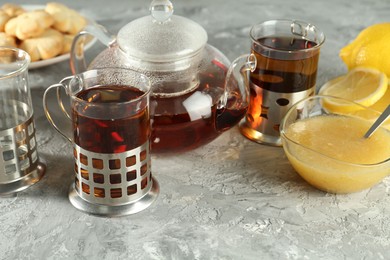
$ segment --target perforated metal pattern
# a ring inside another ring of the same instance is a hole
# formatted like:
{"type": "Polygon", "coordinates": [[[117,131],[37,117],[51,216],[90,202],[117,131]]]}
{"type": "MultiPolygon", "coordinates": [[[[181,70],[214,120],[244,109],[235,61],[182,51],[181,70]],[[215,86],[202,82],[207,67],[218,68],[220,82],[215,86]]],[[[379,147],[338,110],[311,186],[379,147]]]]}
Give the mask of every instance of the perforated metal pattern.
{"type": "Polygon", "coordinates": [[[74,146],[75,168],[75,187],[79,196],[90,203],[106,205],[122,205],[136,201],[148,193],[152,186],[151,172],[150,153],[149,141],[137,148],[121,153],[110,154],[96,153],[85,150],[75,144],[74,146]]]}
{"type": "Polygon", "coordinates": [[[0,183],[8,183],[20,179],[36,169],[38,161],[37,146],[35,136],[35,128],[33,120],[33,115],[27,121],[12,128],[0,131],[0,183]]]}

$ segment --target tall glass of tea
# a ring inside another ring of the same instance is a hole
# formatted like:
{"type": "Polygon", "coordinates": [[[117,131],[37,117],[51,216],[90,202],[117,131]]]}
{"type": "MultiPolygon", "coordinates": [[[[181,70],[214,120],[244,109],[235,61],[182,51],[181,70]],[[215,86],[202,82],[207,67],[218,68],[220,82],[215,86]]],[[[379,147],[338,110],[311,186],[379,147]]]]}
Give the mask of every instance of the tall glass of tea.
{"type": "Polygon", "coordinates": [[[290,107],[298,101],[315,94],[317,70],[320,52],[320,48],[325,40],[325,34],[314,25],[306,22],[291,20],[271,20],[253,26],[250,32],[251,42],[251,52],[257,57],[257,67],[250,75],[251,86],[250,95],[250,103],[246,116],[240,123],[240,130],[243,135],[249,139],[261,143],[277,146],[281,146],[281,140],[279,132],[279,126],[282,119],[290,107]]]}
{"type": "Polygon", "coordinates": [[[71,203],[78,209],[91,214],[107,216],[118,216],[136,213],[148,207],[157,197],[159,190],[158,183],[152,176],[151,170],[150,141],[151,132],[149,107],[150,89],[150,80],[142,74],[129,69],[113,68],[101,68],[103,69],[90,70],[83,73],[65,78],[58,84],[51,85],[45,92],[43,99],[45,113],[50,123],[66,138],[73,144],[74,168],[75,179],[70,188],[69,197],[71,203]],[[57,99],[60,108],[70,120],[72,134],[66,134],[59,126],[49,110],[48,102],[49,90],[57,90],[57,99]],[[67,109],[62,100],[63,88],[70,99],[70,105],[67,109]]]}

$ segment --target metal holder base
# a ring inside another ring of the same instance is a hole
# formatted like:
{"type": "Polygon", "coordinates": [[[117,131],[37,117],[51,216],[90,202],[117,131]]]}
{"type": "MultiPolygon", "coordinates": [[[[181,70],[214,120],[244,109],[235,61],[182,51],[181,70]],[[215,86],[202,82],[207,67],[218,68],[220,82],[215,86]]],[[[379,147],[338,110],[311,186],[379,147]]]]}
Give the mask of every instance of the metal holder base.
{"type": "Polygon", "coordinates": [[[258,143],[268,145],[281,147],[282,145],[281,137],[279,136],[274,136],[266,135],[258,131],[251,128],[246,124],[245,119],[240,122],[239,128],[241,133],[247,138],[258,143]]]}
{"type": "Polygon", "coordinates": [[[35,170],[24,176],[24,177],[13,182],[8,183],[4,184],[0,184],[0,196],[3,196],[8,197],[14,195],[16,195],[16,193],[21,191],[25,189],[38,182],[44,175],[46,170],[46,166],[44,162],[41,158],[35,170]]]}
{"type": "Polygon", "coordinates": [[[89,214],[108,217],[118,217],[127,215],[134,214],[143,210],[150,206],[156,199],[159,193],[159,185],[155,178],[152,177],[152,186],[149,192],[139,199],[131,203],[117,206],[111,206],[99,204],[94,204],[87,201],[81,198],[77,193],[73,183],[70,187],[69,194],[69,199],[72,205],[79,210],[80,210],[89,214]]]}

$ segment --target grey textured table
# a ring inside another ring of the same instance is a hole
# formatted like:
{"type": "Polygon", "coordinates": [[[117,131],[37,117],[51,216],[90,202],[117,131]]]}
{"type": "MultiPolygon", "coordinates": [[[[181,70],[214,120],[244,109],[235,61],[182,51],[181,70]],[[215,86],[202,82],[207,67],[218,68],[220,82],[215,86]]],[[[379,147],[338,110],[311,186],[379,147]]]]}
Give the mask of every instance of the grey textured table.
{"type": "MultiPolygon", "coordinates": [[[[120,218],[104,218],[87,215],[75,209],[69,202],[67,196],[69,186],[73,179],[73,167],[71,145],[53,130],[44,116],[42,108],[42,96],[45,88],[70,74],[68,61],[54,65],[30,71],[30,79],[40,155],[46,158],[48,170],[42,181],[13,198],[0,198],[0,259],[390,259],[390,178],[371,189],[350,195],[333,195],[316,190],[304,182],[291,168],[281,148],[259,145],[244,138],[235,127],[211,143],[194,151],[174,156],[153,155],[152,161],[153,172],[161,187],[161,192],[156,202],[149,209],[137,214],[120,218]]],[[[318,86],[331,78],[344,73],[346,69],[338,56],[339,49],[350,41],[366,26],[389,19],[390,2],[386,0],[346,1],[342,0],[312,1],[257,0],[225,1],[194,0],[190,1],[174,1],[175,13],[197,21],[207,30],[210,43],[220,49],[231,60],[241,54],[248,52],[250,43],[248,35],[251,25],[264,20],[279,18],[292,18],[309,21],[322,29],[327,37],[321,53],[318,77],[318,86]]],[[[112,1],[94,0],[75,1],[67,0],[62,2],[86,14],[116,34],[120,27],[134,19],[148,14],[149,1],[116,0],[112,1]]],[[[103,46],[97,44],[88,52],[92,57],[102,50],[103,46]]],[[[44,4],[44,1],[29,0],[27,4],[44,4]]],[[[19,0],[13,0],[14,4],[24,2],[19,0]]]]}

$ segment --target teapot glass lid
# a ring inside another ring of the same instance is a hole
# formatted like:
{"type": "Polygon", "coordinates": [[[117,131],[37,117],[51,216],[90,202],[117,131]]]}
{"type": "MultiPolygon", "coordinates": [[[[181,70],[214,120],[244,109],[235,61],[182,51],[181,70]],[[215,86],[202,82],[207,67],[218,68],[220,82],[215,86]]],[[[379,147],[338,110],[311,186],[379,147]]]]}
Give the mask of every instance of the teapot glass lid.
{"type": "Polygon", "coordinates": [[[193,56],[203,49],[207,42],[207,34],[203,27],[191,20],[180,16],[173,15],[173,4],[168,0],[154,0],[151,4],[150,9],[151,15],[134,20],[122,28],[118,33],[117,40],[119,46],[126,54],[138,59],[151,62],[169,62],[179,60],[193,56]]]}

